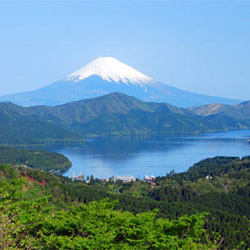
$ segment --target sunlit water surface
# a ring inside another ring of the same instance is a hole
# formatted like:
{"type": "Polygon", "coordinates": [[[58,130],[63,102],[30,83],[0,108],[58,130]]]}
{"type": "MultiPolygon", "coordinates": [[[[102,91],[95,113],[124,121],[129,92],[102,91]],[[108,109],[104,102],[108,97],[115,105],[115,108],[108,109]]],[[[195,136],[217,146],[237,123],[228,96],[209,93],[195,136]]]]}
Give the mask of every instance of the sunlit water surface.
{"type": "Polygon", "coordinates": [[[250,137],[250,130],[241,130],[239,131],[231,131],[223,133],[214,133],[191,137],[172,136],[150,137],[121,137],[101,138],[88,140],[83,144],[66,145],[60,144],[47,146],[43,149],[53,152],[57,152],[63,154],[69,158],[73,164],[71,168],[63,175],[72,177],[73,171],[78,175],[81,171],[84,176],[92,175],[99,178],[107,178],[113,175],[133,175],[142,179],[144,175],[162,176],[174,169],[177,173],[185,171],[196,162],[209,157],[220,156],[241,156],[250,155],[250,147],[248,140],[250,137]]]}

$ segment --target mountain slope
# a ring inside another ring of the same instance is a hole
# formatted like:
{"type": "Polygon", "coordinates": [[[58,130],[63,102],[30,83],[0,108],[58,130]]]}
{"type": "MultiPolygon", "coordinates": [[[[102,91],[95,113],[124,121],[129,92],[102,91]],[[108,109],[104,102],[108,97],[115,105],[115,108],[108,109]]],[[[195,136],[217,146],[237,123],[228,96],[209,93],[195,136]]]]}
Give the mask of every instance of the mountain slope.
{"type": "Polygon", "coordinates": [[[156,81],[123,63],[111,57],[101,57],[96,59],[80,69],[61,80],[58,81],[43,88],[33,91],[15,94],[1,96],[0,101],[9,101],[22,106],[47,105],[57,105],[79,100],[96,97],[115,92],[119,92],[136,97],[144,101],[157,102],[159,103],[164,102],[180,107],[189,107],[212,103],[233,104],[237,104],[241,101],[225,98],[215,97],[184,91],[156,81]]]}
{"type": "MultiPolygon", "coordinates": [[[[2,190],[11,191],[7,198],[16,198],[16,190],[24,191],[25,199],[30,203],[35,198],[50,197],[49,200],[55,207],[50,211],[55,215],[56,210],[66,209],[64,214],[67,219],[65,223],[62,223],[63,218],[61,213],[57,221],[52,221],[52,229],[55,222],[62,241],[62,233],[66,232],[67,237],[71,231],[75,235],[76,230],[76,225],[79,225],[79,217],[71,218],[68,205],[79,208],[80,203],[87,203],[107,198],[118,201],[115,207],[118,210],[129,211],[135,214],[150,211],[154,209],[158,210],[158,217],[171,219],[171,221],[183,215],[196,213],[207,212],[205,228],[211,233],[209,238],[218,240],[217,235],[212,234],[212,230],[218,232],[224,240],[215,249],[247,249],[250,243],[249,232],[250,198],[250,185],[249,181],[250,173],[250,157],[245,157],[241,159],[237,157],[217,157],[203,160],[197,163],[186,172],[156,178],[157,185],[152,189],[150,184],[139,180],[129,183],[106,181],[91,178],[89,184],[85,182],[73,181],[69,178],[53,175],[49,173],[29,168],[17,167],[13,167],[6,164],[0,165],[0,180],[2,190]],[[15,180],[17,178],[23,177],[27,180],[25,183],[15,180]],[[204,178],[211,175],[213,179],[204,178]],[[22,188],[18,184],[24,183],[22,188]],[[72,230],[68,231],[70,225],[72,230]],[[226,192],[225,185],[227,186],[226,192]]],[[[40,199],[38,206],[26,205],[27,209],[32,209],[32,214],[28,213],[28,221],[31,222],[30,217],[33,214],[32,229],[32,236],[34,236],[34,223],[38,223],[40,228],[42,221],[41,217],[37,217],[35,210],[41,211],[41,208],[47,208],[43,202],[41,207],[41,202],[45,199],[40,199]]],[[[13,237],[13,241],[7,241],[11,243],[17,241],[12,229],[8,233],[13,237]]],[[[187,222],[185,219],[185,228],[184,232],[186,235],[187,229],[187,222]]],[[[46,218],[51,219],[50,215],[46,209],[46,218]]],[[[87,217],[89,212],[93,213],[93,206],[91,211],[87,210],[87,215],[83,219],[87,217]]],[[[103,209],[103,205],[97,207],[98,211],[103,209]]],[[[12,225],[7,222],[7,229],[12,225]]],[[[153,232],[150,230],[145,233],[148,238],[148,232],[153,232]]],[[[195,247],[188,249],[204,249],[195,247]]],[[[18,218],[23,219],[24,213],[18,218]]],[[[178,230],[180,229],[180,224],[177,223],[178,230]]],[[[5,220],[1,220],[0,223],[4,224],[5,220]]],[[[20,223],[16,229],[20,230],[20,223]]],[[[146,218],[152,218],[152,213],[151,215],[146,218]]],[[[81,209],[81,211],[86,211],[86,209],[81,209]]],[[[6,199],[2,200],[6,203],[6,199]]],[[[23,232],[27,232],[26,228],[23,232]]]]}
{"type": "Polygon", "coordinates": [[[231,129],[245,129],[250,128],[250,121],[239,119],[222,114],[215,114],[208,116],[200,116],[187,109],[180,109],[169,104],[151,103],[147,103],[133,97],[120,93],[111,94],[96,98],[79,101],[58,106],[53,106],[49,107],[45,106],[28,107],[24,108],[10,103],[1,103],[0,108],[0,116],[1,122],[0,129],[0,143],[3,144],[37,143],[43,141],[70,140],[75,141],[81,139],[82,136],[87,137],[97,136],[120,135],[164,134],[195,134],[208,132],[225,131],[231,129]]]}
{"type": "Polygon", "coordinates": [[[81,134],[85,136],[125,135],[138,134],[154,134],[158,133],[171,134],[193,134],[214,131],[223,131],[229,129],[235,129],[246,128],[249,126],[248,122],[240,121],[231,117],[221,115],[219,116],[215,115],[207,117],[198,116],[187,110],[178,108],[167,104],[151,103],[147,103],[133,97],[120,93],[111,94],[96,98],[84,100],[54,107],[41,106],[28,108],[35,115],[42,116],[45,120],[49,120],[60,126],[62,126],[70,130],[81,134]]]}
{"type": "Polygon", "coordinates": [[[24,108],[11,103],[0,103],[0,144],[34,144],[43,142],[56,141],[66,141],[74,139],[74,140],[79,139],[79,135],[76,134],[45,119],[29,112],[28,108],[24,108]]]}
{"type": "Polygon", "coordinates": [[[250,101],[246,101],[234,106],[228,105],[222,105],[217,103],[213,104],[205,105],[198,107],[194,107],[190,108],[191,111],[198,115],[204,116],[215,115],[213,114],[225,115],[239,119],[245,120],[249,120],[250,118],[250,101]]]}

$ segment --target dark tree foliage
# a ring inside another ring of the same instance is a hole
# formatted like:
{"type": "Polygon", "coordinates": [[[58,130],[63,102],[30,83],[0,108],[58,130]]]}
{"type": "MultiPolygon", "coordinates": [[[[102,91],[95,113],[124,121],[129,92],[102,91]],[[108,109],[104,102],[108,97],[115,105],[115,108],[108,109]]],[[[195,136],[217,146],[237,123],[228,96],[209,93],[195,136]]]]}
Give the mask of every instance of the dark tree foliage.
{"type": "Polygon", "coordinates": [[[114,205],[116,210],[129,211],[135,214],[151,211],[158,209],[157,218],[167,218],[173,220],[185,215],[206,212],[205,222],[204,227],[208,230],[209,236],[212,240],[217,240],[216,232],[221,235],[221,243],[218,249],[247,249],[250,245],[249,231],[250,207],[250,171],[249,167],[250,157],[245,157],[241,159],[232,157],[217,157],[202,161],[196,164],[185,173],[169,175],[165,177],[157,178],[157,185],[152,187],[145,182],[139,181],[124,184],[120,182],[103,182],[91,176],[91,183],[88,184],[83,181],[72,181],[71,179],[28,168],[19,167],[15,168],[5,164],[0,166],[0,178],[9,180],[19,177],[28,177],[34,181],[27,183],[25,195],[27,198],[41,196],[50,195],[49,203],[54,205],[57,209],[67,208],[68,205],[88,204],[93,201],[100,201],[105,198],[119,201],[114,205]],[[231,185],[226,193],[224,190],[224,185],[225,181],[231,185]],[[206,180],[206,175],[212,175],[214,179],[206,180]],[[232,183],[236,184],[231,188],[232,183]]]}
{"type": "Polygon", "coordinates": [[[57,153],[52,153],[45,151],[39,150],[31,150],[19,149],[12,147],[10,147],[0,146],[0,164],[4,163],[8,163],[14,165],[24,165],[29,166],[29,167],[47,171],[52,170],[57,170],[62,171],[60,172],[67,170],[70,166],[71,168],[72,164],[64,155],[57,153]]]}
{"type": "Polygon", "coordinates": [[[222,114],[216,114],[204,116],[197,115],[189,110],[162,103],[149,103],[121,93],[113,93],[101,97],[79,101],[51,107],[45,106],[23,107],[9,103],[0,103],[0,144],[16,145],[25,144],[40,144],[45,142],[68,141],[83,141],[83,136],[94,137],[111,135],[115,136],[128,135],[169,134],[195,134],[208,132],[225,131],[235,129],[245,129],[250,128],[250,121],[237,116],[233,116],[222,114]]]}

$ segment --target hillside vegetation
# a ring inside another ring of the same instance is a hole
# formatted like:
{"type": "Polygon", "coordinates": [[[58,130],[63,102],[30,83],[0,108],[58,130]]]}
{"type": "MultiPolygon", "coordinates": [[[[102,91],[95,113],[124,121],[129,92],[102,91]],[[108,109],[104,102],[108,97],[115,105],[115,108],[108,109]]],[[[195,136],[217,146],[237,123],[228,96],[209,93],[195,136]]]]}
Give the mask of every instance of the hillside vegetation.
{"type": "Polygon", "coordinates": [[[28,108],[21,107],[11,103],[0,103],[0,144],[6,144],[10,145],[21,144],[25,145],[32,144],[39,144],[47,142],[57,142],[83,140],[79,135],[51,122],[29,112],[28,108]]]}
{"type": "MultiPolygon", "coordinates": [[[[144,220],[140,214],[146,212],[151,212],[145,218],[158,218],[176,220],[185,215],[192,215],[198,213],[205,213],[204,227],[207,231],[208,243],[203,236],[198,237],[199,241],[207,244],[216,241],[217,247],[207,249],[247,249],[250,244],[249,232],[250,206],[250,157],[245,157],[241,159],[237,157],[217,157],[204,160],[196,164],[185,173],[176,174],[171,173],[164,177],[156,177],[155,186],[140,180],[129,183],[123,183],[119,181],[115,183],[111,180],[107,181],[102,181],[91,176],[89,184],[84,181],[74,181],[70,179],[29,168],[18,167],[2,164],[0,168],[0,178],[2,183],[24,177],[27,181],[23,184],[23,199],[31,200],[38,197],[48,197],[48,206],[54,205],[54,211],[60,211],[58,217],[57,215],[51,219],[53,223],[47,228],[47,222],[39,222],[39,233],[49,238],[38,243],[45,244],[55,236],[55,243],[63,245],[54,245],[54,249],[76,249],[74,244],[72,248],[68,247],[77,242],[76,236],[83,237],[87,235],[92,235],[89,239],[95,238],[92,233],[86,233],[81,223],[85,223],[90,226],[93,221],[89,224],[79,213],[78,207],[81,211],[90,211],[94,209],[91,204],[89,210],[80,204],[88,204],[93,201],[100,201],[107,198],[111,201],[117,200],[117,204],[109,205],[110,209],[114,205],[115,210],[128,211],[139,216],[134,218],[130,213],[125,215],[105,210],[104,214],[118,220],[121,215],[121,223],[130,228],[132,222],[140,221],[132,227],[137,233],[130,231],[135,238],[134,244],[144,244],[153,250],[151,243],[146,244],[143,237],[147,236],[154,241],[154,237],[165,237],[158,234],[163,232],[157,230],[148,219],[144,220]],[[150,228],[146,227],[145,232],[139,225],[150,223],[150,228]],[[123,216],[128,217],[128,222],[123,221],[123,216]],[[156,231],[152,239],[150,231],[156,231]],[[157,214],[151,213],[154,209],[158,210],[157,214]],[[48,235],[54,231],[53,237],[48,235]],[[75,206],[73,210],[68,206],[75,206]],[[65,233],[68,238],[64,239],[65,233]],[[213,232],[218,232],[219,236],[213,232]],[[208,176],[213,178],[205,178],[208,176]],[[66,209],[67,213],[62,209],[66,209]]],[[[112,241],[107,244],[114,244],[113,238],[106,235],[117,222],[112,222],[112,225],[107,225],[105,221],[96,221],[94,225],[103,225],[103,229],[95,229],[112,241]],[[103,232],[98,230],[108,230],[103,232]]],[[[94,211],[96,218],[110,220],[101,213],[94,211]]],[[[190,243],[190,248],[184,245],[183,249],[204,249],[190,243]]],[[[178,246],[161,248],[159,244],[155,249],[182,249],[178,246]]],[[[98,211],[107,206],[94,203],[98,211]]],[[[120,239],[122,244],[129,242],[119,236],[116,240],[120,239]]],[[[193,225],[192,219],[187,219],[193,225]]],[[[113,227],[114,232],[119,232],[113,227]]],[[[201,222],[201,216],[197,221],[201,222]]],[[[104,248],[109,249],[106,244],[104,248]]],[[[79,246],[79,249],[86,249],[79,246]]],[[[80,238],[80,242],[85,241],[80,238]]]]}
{"type": "Polygon", "coordinates": [[[58,172],[62,172],[66,170],[70,167],[72,166],[72,164],[64,155],[57,153],[53,153],[41,150],[33,150],[19,149],[12,147],[0,146],[0,164],[4,163],[8,163],[14,165],[24,165],[32,168],[49,171],[58,172]]]}
{"type": "Polygon", "coordinates": [[[249,120],[250,118],[250,101],[245,101],[247,102],[243,102],[237,105],[223,105],[218,103],[212,104],[203,105],[199,107],[195,107],[188,109],[190,110],[196,114],[198,115],[207,116],[215,114],[224,115],[232,117],[239,119],[245,120],[249,120]]]}
{"type": "Polygon", "coordinates": [[[238,116],[234,117],[227,114],[212,114],[207,116],[199,115],[187,109],[181,109],[167,104],[151,103],[147,103],[121,93],[115,93],[104,96],[52,107],[40,106],[26,108],[9,103],[0,103],[0,144],[38,144],[47,142],[64,141],[83,141],[83,137],[134,135],[157,134],[194,134],[229,130],[232,129],[245,129],[250,128],[250,120],[238,116]]]}
{"type": "MultiPolygon", "coordinates": [[[[49,205],[47,197],[43,195],[26,197],[25,193],[28,187],[23,179],[12,179],[7,182],[3,180],[0,183],[0,249],[55,249],[66,250],[70,249],[74,250],[79,249],[166,249],[185,249],[189,250],[200,249],[216,249],[216,243],[208,240],[206,236],[206,231],[203,227],[205,214],[198,215],[184,216],[174,220],[156,218],[157,211],[153,211],[135,214],[128,212],[115,211],[114,206],[115,202],[110,203],[106,201],[96,202],[92,202],[87,205],[81,204],[75,204],[67,207],[67,209],[59,209],[49,205]]],[[[7,173],[15,170],[7,164],[0,166],[1,170],[7,173]]]]}

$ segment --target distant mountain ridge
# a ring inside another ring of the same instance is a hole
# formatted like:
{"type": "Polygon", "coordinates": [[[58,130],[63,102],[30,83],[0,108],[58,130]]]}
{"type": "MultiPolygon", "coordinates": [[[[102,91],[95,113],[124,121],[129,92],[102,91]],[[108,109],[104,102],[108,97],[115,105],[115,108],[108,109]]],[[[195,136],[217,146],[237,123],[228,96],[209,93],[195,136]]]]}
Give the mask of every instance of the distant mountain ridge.
{"type": "Polygon", "coordinates": [[[190,110],[196,114],[198,115],[205,116],[213,115],[217,114],[221,115],[225,115],[239,119],[245,120],[249,120],[250,118],[250,101],[246,101],[236,105],[224,105],[216,103],[212,104],[205,105],[198,107],[193,107],[188,110],[190,110]]]}
{"type": "Polygon", "coordinates": [[[49,106],[21,107],[11,103],[0,103],[0,144],[31,144],[44,142],[63,141],[77,141],[81,140],[85,137],[134,135],[140,135],[163,134],[168,135],[179,134],[194,134],[211,132],[224,131],[235,129],[250,129],[250,121],[246,119],[240,119],[224,114],[214,114],[206,116],[197,115],[192,110],[181,108],[181,109],[171,105],[162,103],[148,103],[122,93],[113,93],[107,95],[95,98],[83,100],[57,106],[49,106]]]}
{"type": "Polygon", "coordinates": [[[23,106],[47,105],[47,106],[64,104],[70,102],[77,101],[88,98],[92,98],[115,92],[120,92],[140,99],[149,102],[167,103],[179,107],[190,107],[213,103],[231,104],[230,105],[241,103],[242,101],[226,98],[209,96],[181,90],[156,81],[150,77],[111,57],[99,57],[80,69],[61,80],[40,89],[28,92],[0,96],[0,101],[7,101],[23,106]]]}

